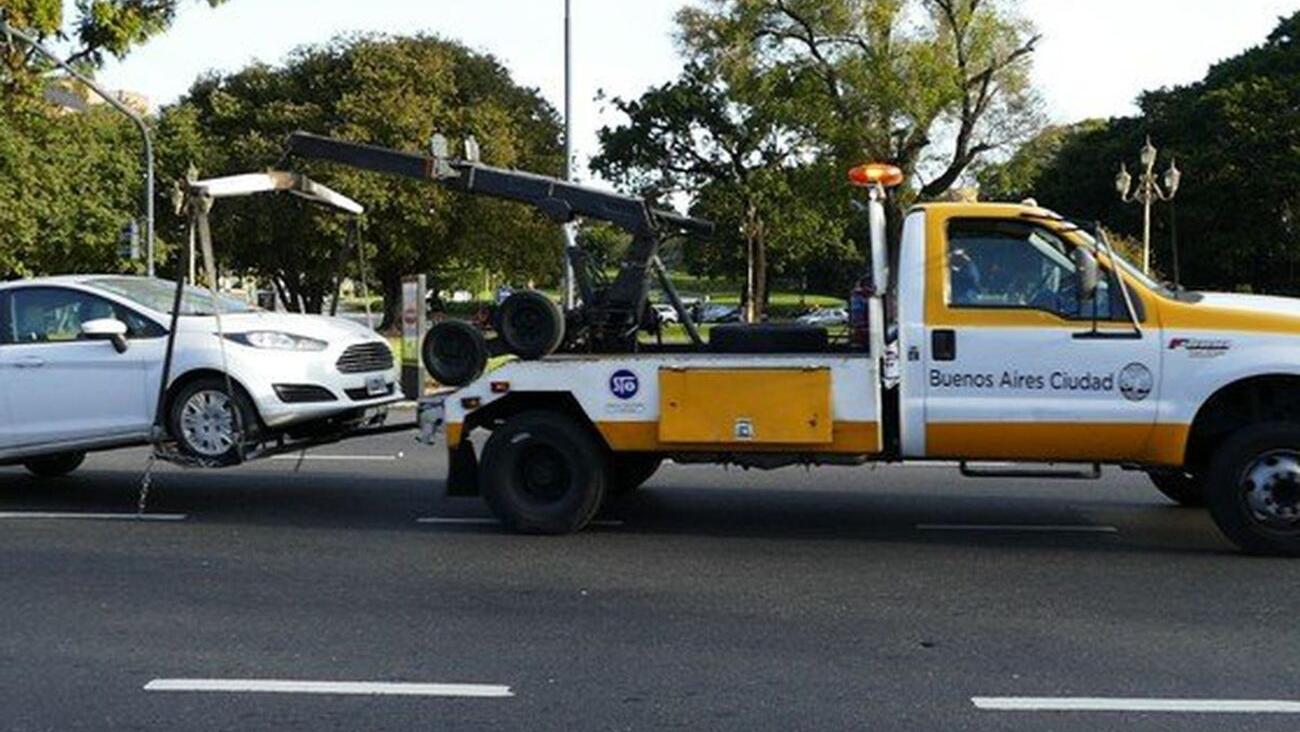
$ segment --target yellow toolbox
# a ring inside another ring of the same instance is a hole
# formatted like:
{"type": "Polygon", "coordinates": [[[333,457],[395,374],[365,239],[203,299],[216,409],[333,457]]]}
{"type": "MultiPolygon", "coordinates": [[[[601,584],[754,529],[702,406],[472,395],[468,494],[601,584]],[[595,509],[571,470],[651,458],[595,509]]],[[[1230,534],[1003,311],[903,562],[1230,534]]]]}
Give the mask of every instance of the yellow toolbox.
{"type": "Polygon", "coordinates": [[[661,443],[701,445],[827,445],[833,442],[833,425],[831,409],[831,372],[829,368],[713,369],[664,368],[659,371],[660,405],[659,439],[661,443]]]}

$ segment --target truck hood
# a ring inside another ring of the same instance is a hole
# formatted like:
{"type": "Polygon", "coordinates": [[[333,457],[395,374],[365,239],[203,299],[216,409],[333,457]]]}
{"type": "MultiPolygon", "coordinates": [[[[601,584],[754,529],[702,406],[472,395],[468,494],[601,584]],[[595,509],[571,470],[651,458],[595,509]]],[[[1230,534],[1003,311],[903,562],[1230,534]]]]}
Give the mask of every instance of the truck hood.
{"type": "Polygon", "coordinates": [[[1273,315],[1289,315],[1300,319],[1300,299],[1272,296],[1209,292],[1211,293],[1198,293],[1204,298],[1196,305],[1219,309],[1227,309],[1273,315]]]}
{"type": "MultiPolygon", "coordinates": [[[[228,334],[261,331],[273,331],[322,340],[334,344],[347,344],[384,340],[381,336],[361,324],[345,319],[325,316],[266,312],[234,313],[222,316],[221,321],[222,330],[228,334]]],[[[180,329],[187,331],[204,331],[213,333],[217,331],[216,317],[187,317],[181,319],[180,329]]]]}

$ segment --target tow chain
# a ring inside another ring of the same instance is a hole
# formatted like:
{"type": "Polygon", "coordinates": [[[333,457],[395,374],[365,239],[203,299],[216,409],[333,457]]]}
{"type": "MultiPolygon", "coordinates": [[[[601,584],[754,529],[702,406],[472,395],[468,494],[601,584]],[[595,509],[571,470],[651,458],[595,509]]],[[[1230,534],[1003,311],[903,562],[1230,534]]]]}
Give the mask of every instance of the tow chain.
{"type": "Polygon", "coordinates": [[[153,480],[153,472],[158,458],[156,453],[151,453],[141,480],[137,502],[137,509],[136,518],[139,519],[143,518],[146,512],[149,495],[153,480]]]}

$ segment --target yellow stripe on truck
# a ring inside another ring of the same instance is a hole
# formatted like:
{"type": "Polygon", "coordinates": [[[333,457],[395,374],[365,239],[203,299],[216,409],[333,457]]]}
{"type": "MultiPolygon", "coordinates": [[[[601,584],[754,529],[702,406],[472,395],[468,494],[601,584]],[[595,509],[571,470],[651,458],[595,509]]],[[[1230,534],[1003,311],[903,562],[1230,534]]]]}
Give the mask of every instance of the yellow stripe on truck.
{"type": "Polygon", "coordinates": [[[1190,426],[1182,424],[1084,423],[933,423],[926,426],[926,457],[941,459],[1060,461],[1136,462],[1154,465],[1178,466],[1183,464],[1190,426]]]}

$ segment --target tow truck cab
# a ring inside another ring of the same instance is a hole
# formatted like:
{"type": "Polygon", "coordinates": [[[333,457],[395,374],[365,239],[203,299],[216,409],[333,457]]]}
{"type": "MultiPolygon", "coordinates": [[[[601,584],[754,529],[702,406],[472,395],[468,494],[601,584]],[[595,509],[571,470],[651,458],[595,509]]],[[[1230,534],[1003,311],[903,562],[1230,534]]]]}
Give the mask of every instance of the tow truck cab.
{"type": "Polygon", "coordinates": [[[522,532],[563,533],[585,526],[607,496],[635,489],[664,460],[737,464],[749,467],[912,460],[1107,464],[1147,470],[1165,493],[1185,504],[1208,503],[1219,526],[1240,546],[1251,552],[1300,553],[1300,301],[1175,292],[1143,275],[1078,226],[1043,208],[1012,204],[936,203],[917,206],[906,215],[893,278],[885,269],[883,189],[873,188],[871,337],[866,347],[735,353],[716,348],[701,353],[645,352],[511,362],[426,407],[426,421],[444,420],[453,460],[452,490],[480,491],[505,524],[522,532]],[[493,433],[477,460],[468,435],[479,428],[493,433]]]}

